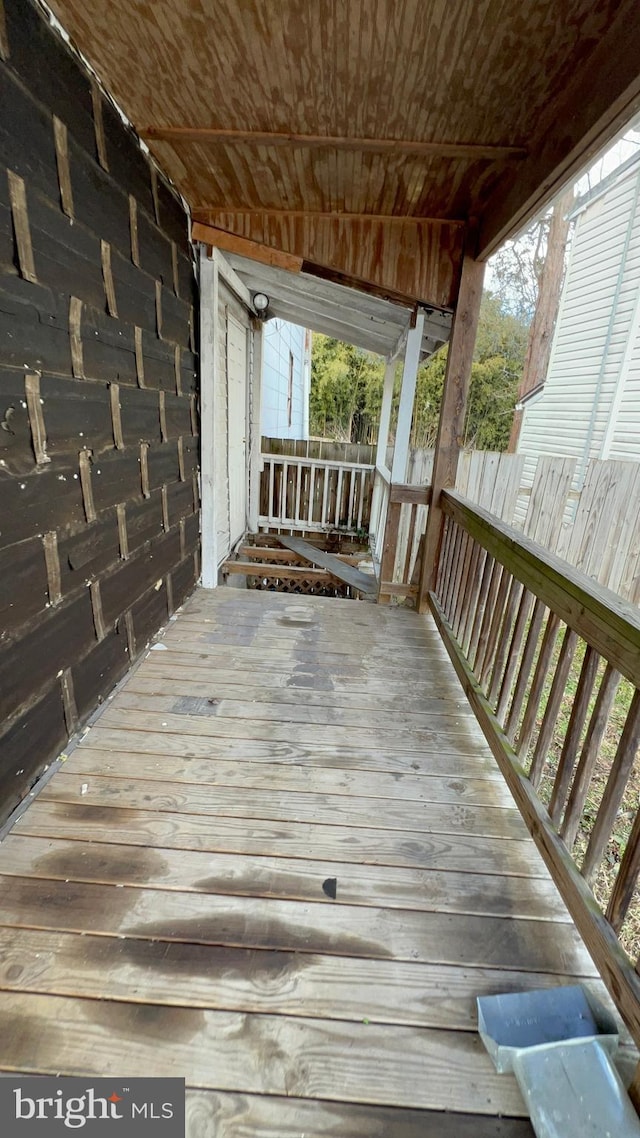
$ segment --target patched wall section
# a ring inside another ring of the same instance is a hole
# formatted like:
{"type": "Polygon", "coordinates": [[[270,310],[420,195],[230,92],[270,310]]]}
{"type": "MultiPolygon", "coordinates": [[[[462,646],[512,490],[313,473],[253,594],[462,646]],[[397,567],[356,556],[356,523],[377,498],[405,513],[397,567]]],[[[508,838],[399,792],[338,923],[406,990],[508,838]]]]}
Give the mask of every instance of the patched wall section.
{"type": "Polygon", "coordinates": [[[0,639],[0,821],[7,816],[46,765],[124,673],[154,633],[191,590],[199,573],[197,364],[194,319],[197,301],[184,208],[73,53],[28,0],[0,0],[0,639]]]}

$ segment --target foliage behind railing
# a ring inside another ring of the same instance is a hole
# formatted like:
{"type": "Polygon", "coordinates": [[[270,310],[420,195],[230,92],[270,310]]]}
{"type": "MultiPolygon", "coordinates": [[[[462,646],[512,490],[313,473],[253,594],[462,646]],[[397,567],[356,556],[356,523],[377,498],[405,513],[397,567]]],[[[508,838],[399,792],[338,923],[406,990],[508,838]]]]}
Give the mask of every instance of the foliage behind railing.
{"type": "Polygon", "coordinates": [[[633,776],[640,740],[640,613],[631,605],[454,491],[444,492],[445,527],[435,590],[429,599],[447,649],[510,789],[587,945],[636,1041],[640,1043],[640,978],[617,940],[637,905],[636,892],[640,866],[640,811],[633,776]],[[612,839],[620,825],[627,831],[616,874],[601,872],[618,846],[612,839]],[[598,902],[590,888],[596,882],[598,902]]]}

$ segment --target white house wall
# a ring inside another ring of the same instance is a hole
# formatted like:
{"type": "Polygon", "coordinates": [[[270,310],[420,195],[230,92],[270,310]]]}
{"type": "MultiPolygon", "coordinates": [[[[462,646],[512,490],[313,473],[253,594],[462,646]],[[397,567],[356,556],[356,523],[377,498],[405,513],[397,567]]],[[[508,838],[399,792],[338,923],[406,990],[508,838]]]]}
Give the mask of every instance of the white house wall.
{"type": "Polygon", "coordinates": [[[264,330],[262,384],[262,434],[276,438],[308,439],[308,368],[305,364],[305,346],[307,333],[304,328],[277,318],[266,323],[264,330]],[[293,360],[293,376],[291,406],[289,410],[289,389],[291,360],[293,360]]]}
{"type": "Polygon", "coordinates": [[[631,356],[627,346],[638,311],[637,299],[640,286],[640,167],[636,166],[628,175],[615,183],[578,215],[543,395],[526,408],[518,448],[525,456],[524,485],[532,485],[537,457],[542,454],[571,456],[577,459],[575,487],[579,488],[588,460],[604,458],[638,459],[640,431],[640,350],[636,333],[631,356]]]}

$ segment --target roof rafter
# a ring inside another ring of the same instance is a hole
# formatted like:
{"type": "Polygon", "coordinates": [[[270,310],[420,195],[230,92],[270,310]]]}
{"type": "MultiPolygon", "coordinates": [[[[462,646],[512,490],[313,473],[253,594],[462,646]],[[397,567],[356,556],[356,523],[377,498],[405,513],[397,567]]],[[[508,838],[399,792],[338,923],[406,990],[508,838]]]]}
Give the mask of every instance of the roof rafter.
{"type": "Polygon", "coordinates": [[[494,161],[523,160],[528,154],[526,147],[512,145],[453,142],[341,136],[286,132],[256,131],[180,126],[149,126],[141,132],[145,141],[186,142],[217,144],[230,144],[237,143],[261,146],[298,146],[308,148],[327,148],[351,151],[370,151],[382,153],[447,157],[468,160],[488,159],[494,161]]]}

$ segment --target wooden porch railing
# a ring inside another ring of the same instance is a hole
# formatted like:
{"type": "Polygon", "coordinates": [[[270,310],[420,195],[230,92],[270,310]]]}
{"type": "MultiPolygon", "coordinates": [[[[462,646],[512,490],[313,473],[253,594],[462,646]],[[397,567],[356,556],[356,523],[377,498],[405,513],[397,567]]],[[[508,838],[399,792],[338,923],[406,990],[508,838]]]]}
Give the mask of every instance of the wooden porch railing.
{"type": "Polygon", "coordinates": [[[336,529],[351,533],[362,531],[368,532],[370,517],[374,467],[370,464],[318,459],[288,455],[262,454],[263,468],[261,476],[259,527],[273,529],[294,529],[301,532],[315,532],[336,529]]]}
{"type": "Polygon", "coordinates": [[[640,975],[617,939],[635,895],[640,867],[640,812],[636,792],[629,808],[629,783],[640,744],[640,613],[632,606],[539,545],[453,491],[442,492],[445,525],[435,589],[430,595],[431,608],[450,656],[485,735],[533,837],[636,1043],[640,1045],[640,975]],[[599,874],[624,800],[629,834],[616,876],[599,874]],[[597,878],[598,901],[590,887],[597,878]]]}

